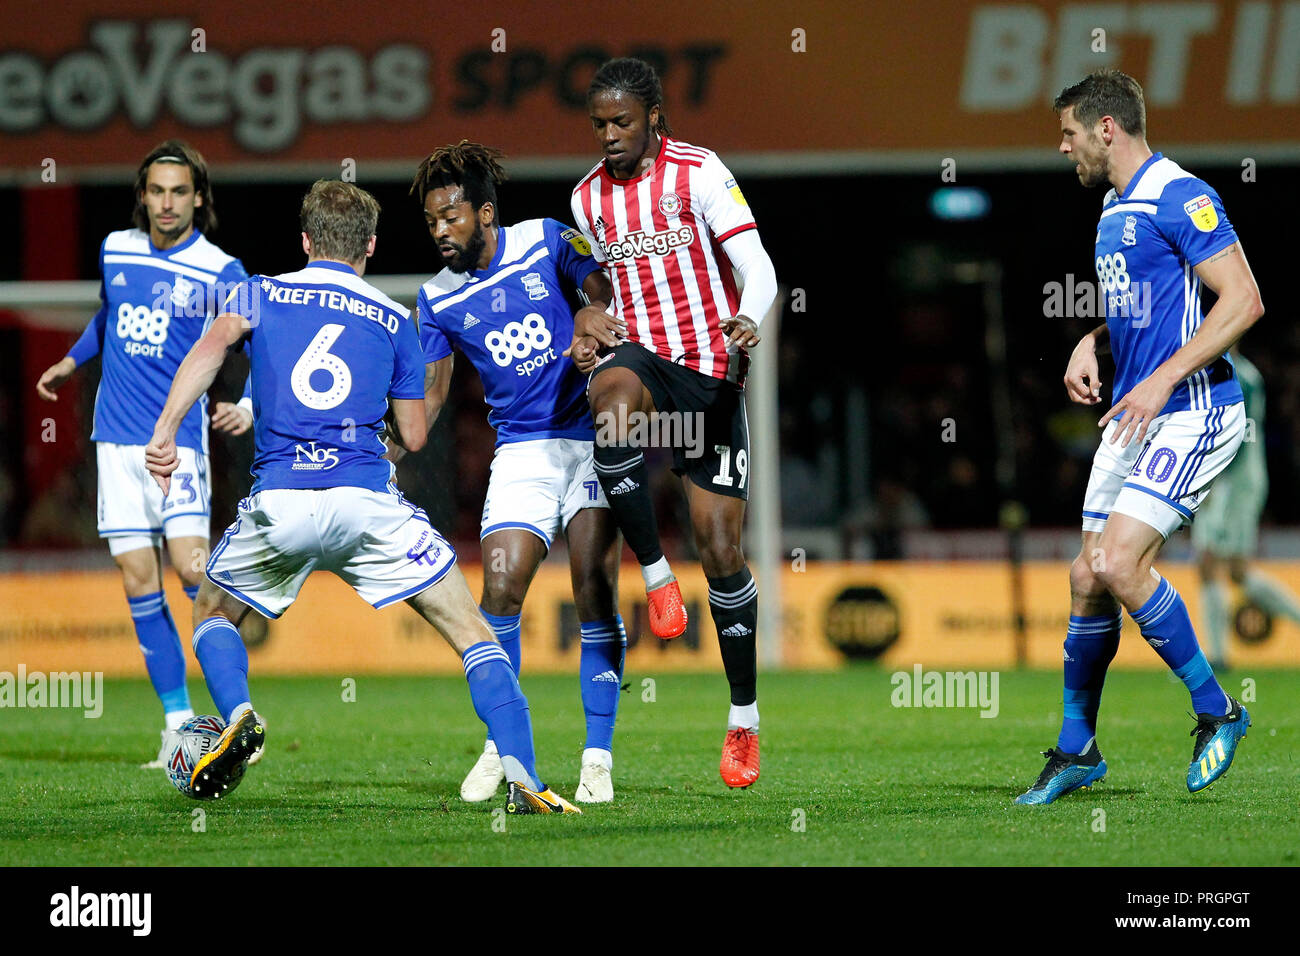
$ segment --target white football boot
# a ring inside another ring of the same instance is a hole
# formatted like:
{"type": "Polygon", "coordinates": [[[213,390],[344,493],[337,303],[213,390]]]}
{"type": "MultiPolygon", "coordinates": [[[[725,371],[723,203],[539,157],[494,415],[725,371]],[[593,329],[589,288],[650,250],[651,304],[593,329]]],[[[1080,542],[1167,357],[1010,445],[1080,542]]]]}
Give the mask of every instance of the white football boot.
{"type": "Polygon", "coordinates": [[[180,735],[176,730],[164,729],[161,732],[161,745],[157,757],[153,760],[139,765],[141,769],[166,769],[172,751],[180,740],[180,735]]]}
{"type": "Polygon", "coordinates": [[[585,749],[583,754],[579,784],[575,793],[575,801],[586,803],[596,803],[611,802],[614,796],[612,781],[612,757],[609,751],[594,749],[585,749]]]}
{"type": "Polygon", "coordinates": [[[504,769],[494,741],[487,739],[484,749],[475,764],[462,783],[460,790],[461,798],[467,802],[482,802],[492,799],[505,779],[504,769]]]}
{"type": "MultiPolygon", "coordinates": [[[[256,765],[262,758],[265,751],[265,738],[264,736],[262,745],[257,748],[248,759],[247,764],[250,766],[256,765]]],[[[259,714],[258,717],[265,731],[268,726],[267,720],[259,714]]]]}

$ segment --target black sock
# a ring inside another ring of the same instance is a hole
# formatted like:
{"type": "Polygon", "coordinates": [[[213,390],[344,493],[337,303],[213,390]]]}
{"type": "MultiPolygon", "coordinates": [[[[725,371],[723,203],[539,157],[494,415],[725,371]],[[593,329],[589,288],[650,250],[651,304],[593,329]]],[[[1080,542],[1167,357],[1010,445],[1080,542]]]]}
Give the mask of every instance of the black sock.
{"type": "Polygon", "coordinates": [[[756,659],[757,587],[747,566],[727,577],[707,579],[710,610],[718,633],[720,648],[726,673],[731,689],[731,703],[738,706],[754,703],[756,699],[756,659]]]}
{"type": "Polygon", "coordinates": [[[594,452],[596,473],[619,528],[642,566],[651,564],[663,558],[644,457],[638,448],[624,444],[606,445],[596,442],[594,452]]]}

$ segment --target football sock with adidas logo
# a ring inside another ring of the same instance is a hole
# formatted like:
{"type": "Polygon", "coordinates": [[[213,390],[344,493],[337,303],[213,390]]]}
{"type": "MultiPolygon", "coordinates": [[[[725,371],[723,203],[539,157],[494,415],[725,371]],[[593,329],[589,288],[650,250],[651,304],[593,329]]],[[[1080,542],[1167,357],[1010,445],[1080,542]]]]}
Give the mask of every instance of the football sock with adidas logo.
{"type": "Polygon", "coordinates": [[[172,715],[188,711],[190,707],[186,678],[186,665],[177,629],[162,590],[151,594],[128,598],[130,613],[151,682],[163,706],[165,714],[172,715]]]}
{"type": "Polygon", "coordinates": [[[1123,614],[1117,611],[1109,614],[1092,616],[1070,615],[1064,649],[1064,714],[1057,748],[1067,753],[1081,754],[1096,734],[1097,718],[1106,672],[1118,649],[1123,614]]]}
{"type": "Polygon", "coordinates": [[[615,519],[626,540],[642,566],[651,565],[663,558],[655,514],[649,488],[648,474],[643,455],[639,449],[626,444],[603,445],[597,440],[594,450],[594,468],[615,519]]]}
{"type": "Polygon", "coordinates": [[[535,791],[545,789],[536,775],[534,746],[529,707],[507,655],[498,643],[485,641],[470,646],[461,657],[475,712],[486,725],[500,755],[507,782],[518,782],[535,791]]]}
{"type": "Polygon", "coordinates": [[[1195,712],[1217,715],[1226,714],[1230,706],[1227,696],[1215,678],[1206,657],[1199,647],[1186,607],[1180,595],[1166,579],[1161,578],[1153,595],[1138,609],[1130,613],[1148,643],[1183,682],[1190,692],[1195,712]]]}
{"type": "Polygon", "coordinates": [[[717,630],[725,670],[731,689],[731,704],[741,706],[752,704],[756,699],[756,659],[757,587],[747,566],[743,566],[740,571],[725,577],[707,579],[710,610],[717,630]]]}
{"type": "Polygon", "coordinates": [[[586,723],[586,749],[611,751],[614,728],[621,689],[626,643],[626,635],[621,615],[610,618],[581,623],[580,630],[581,645],[580,668],[581,695],[586,723]]]}

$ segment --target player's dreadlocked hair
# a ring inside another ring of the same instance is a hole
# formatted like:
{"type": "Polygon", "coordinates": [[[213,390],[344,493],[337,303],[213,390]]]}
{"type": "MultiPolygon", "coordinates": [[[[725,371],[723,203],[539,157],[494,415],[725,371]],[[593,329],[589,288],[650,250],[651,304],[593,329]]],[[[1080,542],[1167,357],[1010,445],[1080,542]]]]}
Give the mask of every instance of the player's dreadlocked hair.
{"type": "Polygon", "coordinates": [[[409,192],[423,209],[427,194],[432,190],[447,186],[462,186],[466,199],[476,211],[489,201],[494,206],[494,224],[499,224],[501,217],[495,187],[508,178],[499,160],[505,155],[501,150],[464,140],[456,144],[439,147],[421,162],[409,192]]]}
{"type": "Polygon", "coordinates": [[[145,232],[150,230],[148,214],[139,196],[145,191],[149,167],[156,162],[188,166],[191,172],[193,185],[196,195],[201,196],[203,203],[194,209],[193,227],[204,236],[218,226],[212,190],[206,162],[200,152],[181,140],[172,139],[160,143],[144,159],[138,168],[134,191],[133,223],[138,229],[145,232]]]}
{"type": "Polygon", "coordinates": [[[626,93],[638,99],[648,111],[655,106],[659,106],[659,117],[653,131],[662,135],[673,135],[663,106],[664,98],[660,78],[654,67],[645,61],[637,58],[617,58],[605,62],[593,77],[587,93],[588,104],[599,93],[608,91],[626,93]]]}

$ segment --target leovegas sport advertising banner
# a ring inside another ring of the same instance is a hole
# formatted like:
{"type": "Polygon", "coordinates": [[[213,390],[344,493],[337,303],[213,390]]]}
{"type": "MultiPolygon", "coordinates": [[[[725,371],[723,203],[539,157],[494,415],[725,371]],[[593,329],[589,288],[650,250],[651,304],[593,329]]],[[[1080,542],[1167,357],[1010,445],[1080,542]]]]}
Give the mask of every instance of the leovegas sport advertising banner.
{"type": "Polygon", "coordinates": [[[1294,148],[1300,144],[1300,2],[1286,0],[1096,3],[825,2],[795,7],[773,0],[742,4],[689,0],[628,4],[580,2],[447,8],[411,0],[391,0],[375,13],[353,5],[240,0],[221,3],[65,0],[32,8],[10,23],[0,51],[0,166],[9,178],[38,178],[45,158],[67,168],[133,166],[158,140],[175,134],[193,140],[216,166],[416,160],[435,144],[466,136],[500,146],[515,158],[596,158],[584,111],[585,86],[606,56],[641,54],[662,66],[670,117],[681,136],[731,156],[911,155],[960,156],[966,151],[1036,150],[1049,162],[1057,138],[1048,105],[1056,92],[1099,66],[1118,66],[1144,83],[1154,143],[1294,148]]]}
{"type": "MultiPolygon", "coordinates": [[[[856,660],[908,672],[918,664],[928,668],[1007,668],[1015,665],[1010,570],[996,562],[811,564],[783,573],[784,625],[780,643],[781,665],[793,669],[834,669],[856,660]]],[[[433,629],[404,604],[374,611],[333,575],[320,571],[310,576],[297,601],[249,650],[250,674],[460,673],[460,661],[433,629]]],[[[117,571],[0,576],[0,672],[101,671],[110,676],[143,676],[143,667],[117,571]]],[[[691,621],[686,635],[666,643],[652,636],[647,626],[640,575],[634,566],[624,566],[620,576],[620,606],[629,634],[627,680],[672,671],[722,672],[717,640],[707,604],[707,585],[698,569],[680,561],[677,568],[691,621]]],[[[540,568],[527,597],[522,618],[524,673],[578,673],[579,629],[567,567],[551,561],[540,568]]],[[[1059,669],[1068,616],[1068,565],[1045,561],[1025,566],[1024,576],[1027,664],[1037,668],[1059,669]]],[[[1285,621],[1248,630],[1249,643],[1234,634],[1229,654],[1235,667],[1291,667],[1300,657],[1300,628],[1285,621]]],[[[1115,666],[1126,668],[1164,668],[1127,617],[1115,666]]],[[[1192,566],[1171,564],[1161,568],[1187,600],[1194,621],[1200,622],[1199,591],[1192,566]]],[[[1300,591],[1300,562],[1260,562],[1261,569],[1300,591]]],[[[170,575],[166,593],[185,637],[190,603],[170,575]]],[[[462,568],[476,594],[481,581],[481,569],[469,564],[462,568]]],[[[760,579],[760,603],[769,593],[760,579]]],[[[191,655],[191,674],[200,673],[191,655]]]]}

